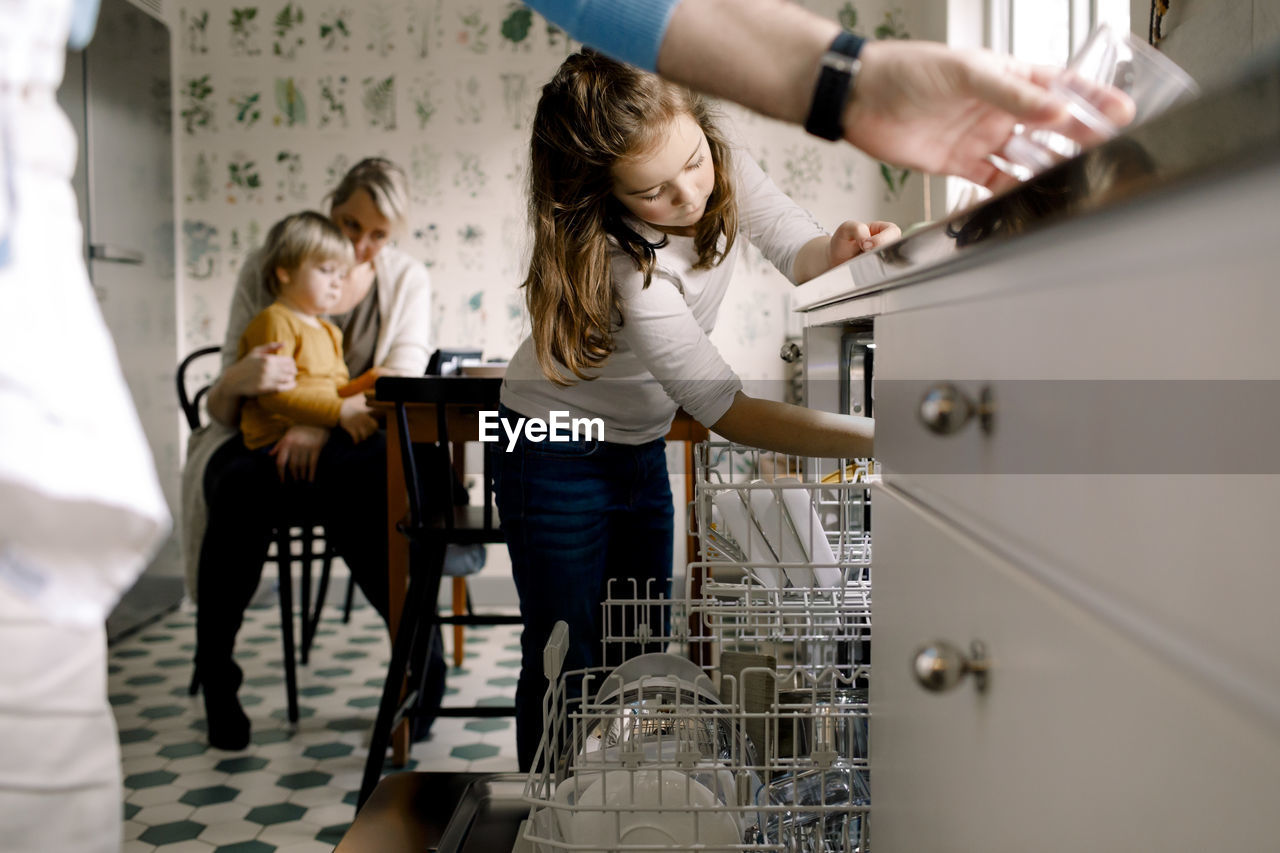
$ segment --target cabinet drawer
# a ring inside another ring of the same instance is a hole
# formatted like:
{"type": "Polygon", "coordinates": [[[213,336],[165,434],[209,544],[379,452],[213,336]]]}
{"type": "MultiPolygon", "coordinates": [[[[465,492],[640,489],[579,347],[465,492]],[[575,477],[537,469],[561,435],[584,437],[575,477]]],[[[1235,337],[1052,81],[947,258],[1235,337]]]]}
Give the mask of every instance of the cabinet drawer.
{"type": "Polygon", "coordinates": [[[937,514],[889,487],[876,492],[874,528],[876,559],[871,713],[872,829],[877,849],[890,851],[1025,853],[1029,851],[1272,850],[1280,833],[1274,793],[1280,789],[1280,744],[1271,731],[1214,696],[1176,665],[1147,653],[1105,624],[1047,590],[937,514]],[[966,650],[974,639],[984,642],[991,663],[986,690],[979,693],[971,676],[949,691],[932,694],[916,683],[912,668],[916,647],[939,638],[966,650]]]}
{"type": "Polygon", "coordinates": [[[1056,575],[1081,603],[1090,601],[1151,648],[1161,648],[1280,726],[1280,657],[1272,653],[1280,582],[1274,549],[1275,508],[1280,506],[1280,446],[1273,425],[1280,421],[1280,338],[1272,328],[1280,310],[1271,226],[1265,218],[1230,215],[1280,191],[1280,172],[1272,169],[1244,184],[1175,199],[1144,217],[1131,210],[1035,235],[983,265],[885,295],[885,313],[876,319],[876,452],[886,481],[926,502],[1024,561],[1056,575]],[[945,380],[975,401],[985,388],[993,398],[989,432],[975,418],[950,435],[934,434],[920,417],[924,393],[945,380]],[[1217,214],[1238,223],[1213,246],[1170,237],[1217,214]]]}

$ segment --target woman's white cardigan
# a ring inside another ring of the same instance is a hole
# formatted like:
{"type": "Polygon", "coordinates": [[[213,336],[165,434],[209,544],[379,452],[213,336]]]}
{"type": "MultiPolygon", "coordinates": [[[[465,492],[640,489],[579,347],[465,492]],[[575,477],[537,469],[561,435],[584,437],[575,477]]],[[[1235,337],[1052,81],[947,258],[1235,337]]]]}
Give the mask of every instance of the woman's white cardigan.
{"type": "MultiPolygon", "coordinates": [[[[374,259],[379,315],[379,328],[374,354],[374,364],[405,375],[422,375],[425,371],[431,351],[431,285],[428,271],[422,263],[394,247],[385,247],[374,259]]],[[[210,423],[193,432],[188,441],[187,458],[182,477],[182,544],[188,595],[196,600],[199,555],[204,536],[207,512],[203,487],[206,468],[215,451],[239,431],[211,419],[210,423]]],[[[226,336],[222,348],[223,369],[236,361],[240,336],[252,318],[272,302],[261,274],[261,254],[260,250],[249,255],[243,265],[232,301],[226,336]]]]}

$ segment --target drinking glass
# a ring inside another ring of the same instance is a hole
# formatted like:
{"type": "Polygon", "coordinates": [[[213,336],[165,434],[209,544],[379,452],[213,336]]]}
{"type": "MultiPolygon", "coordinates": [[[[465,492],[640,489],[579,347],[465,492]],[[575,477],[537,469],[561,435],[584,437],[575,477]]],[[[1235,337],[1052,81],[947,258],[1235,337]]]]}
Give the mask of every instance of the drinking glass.
{"type": "Polygon", "coordinates": [[[1085,147],[1108,140],[1126,127],[1140,124],[1200,90],[1192,78],[1171,60],[1129,32],[1120,32],[1103,23],[1094,30],[1064,68],[1049,84],[1050,91],[1063,100],[1067,107],[1066,117],[1054,127],[1030,128],[1019,126],[993,164],[1022,180],[1080,152],[1085,147]]]}

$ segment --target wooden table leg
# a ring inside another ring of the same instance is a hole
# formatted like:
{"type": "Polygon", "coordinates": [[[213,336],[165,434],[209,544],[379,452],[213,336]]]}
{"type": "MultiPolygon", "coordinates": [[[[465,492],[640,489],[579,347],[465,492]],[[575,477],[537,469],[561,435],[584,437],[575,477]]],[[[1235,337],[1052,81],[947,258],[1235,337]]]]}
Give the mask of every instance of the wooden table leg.
{"type": "MultiPolygon", "coordinates": [[[[455,616],[465,615],[467,606],[467,588],[465,578],[455,576],[452,580],[452,611],[455,616]]],[[[465,650],[464,625],[453,625],[453,658],[454,666],[459,668],[463,666],[465,650]]]]}
{"type": "MultiPolygon", "coordinates": [[[[700,562],[701,557],[696,535],[690,533],[686,539],[687,570],[691,573],[689,588],[690,602],[701,597],[706,571],[703,565],[693,565],[700,562]]],[[[687,530],[694,530],[695,494],[695,442],[687,439],[684,443],[685,495],[688,515],[686,519],[687,530]]],[[[710,647],[707,641],[694,639],[689,645],[690,659],[699,665],[704,666],[710,663],[710,647]]],[[[690,638],[705,637],[705,627],[700,614],[690,612],[689,617],[690,638]]]]}
{"type": "MultiPolygon", "coordinates": [[[[387,487],[389,614],[390,635],[393,643],[400,624],[409,574],[409,542],[397,529],[397,523],[407,515],[408,505],[402,462],[399,432],[393,425],[387,431],[387,487]]],[[[407,764],[410,748],[410,727],[403,721],[392,734],[392,759],[394,767],[402,767],[407,764]]],[[[403,700],[404,690],[402,685],[401,696],[403,700]]]]}

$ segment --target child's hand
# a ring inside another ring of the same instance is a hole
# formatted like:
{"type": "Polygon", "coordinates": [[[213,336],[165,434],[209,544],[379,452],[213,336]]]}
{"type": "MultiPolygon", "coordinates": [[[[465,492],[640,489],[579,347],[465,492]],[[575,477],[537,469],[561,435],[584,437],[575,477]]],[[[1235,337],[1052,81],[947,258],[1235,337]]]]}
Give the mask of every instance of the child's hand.
{"type": "Polygon", "coordinates": [[[314,481],[320,454],[330,435],[330,429],[323,427],[295,423],[276,444],[269,453],[275,457],[279,477],[283,483],[289,474],[296,480],[314,481]]]}
{"type": "Polygon", "coordinates": [[[873,250],[899,239],[902,233],[896,224],[884,221],[865,223],[854,221],[846,221],[840,225],[830,239],[828,246],[828,259],[831,268],[847,261],[861,253],[873,250]]]}
{"type": "Polygon", "coordinates": [[[365,396],[361,394],[345,398],[342,402],[339,417],[339,425],[348,432],[354,442],[358,443],[371,436],[377,429],[377,423],[372,416],[365,396]]]}

